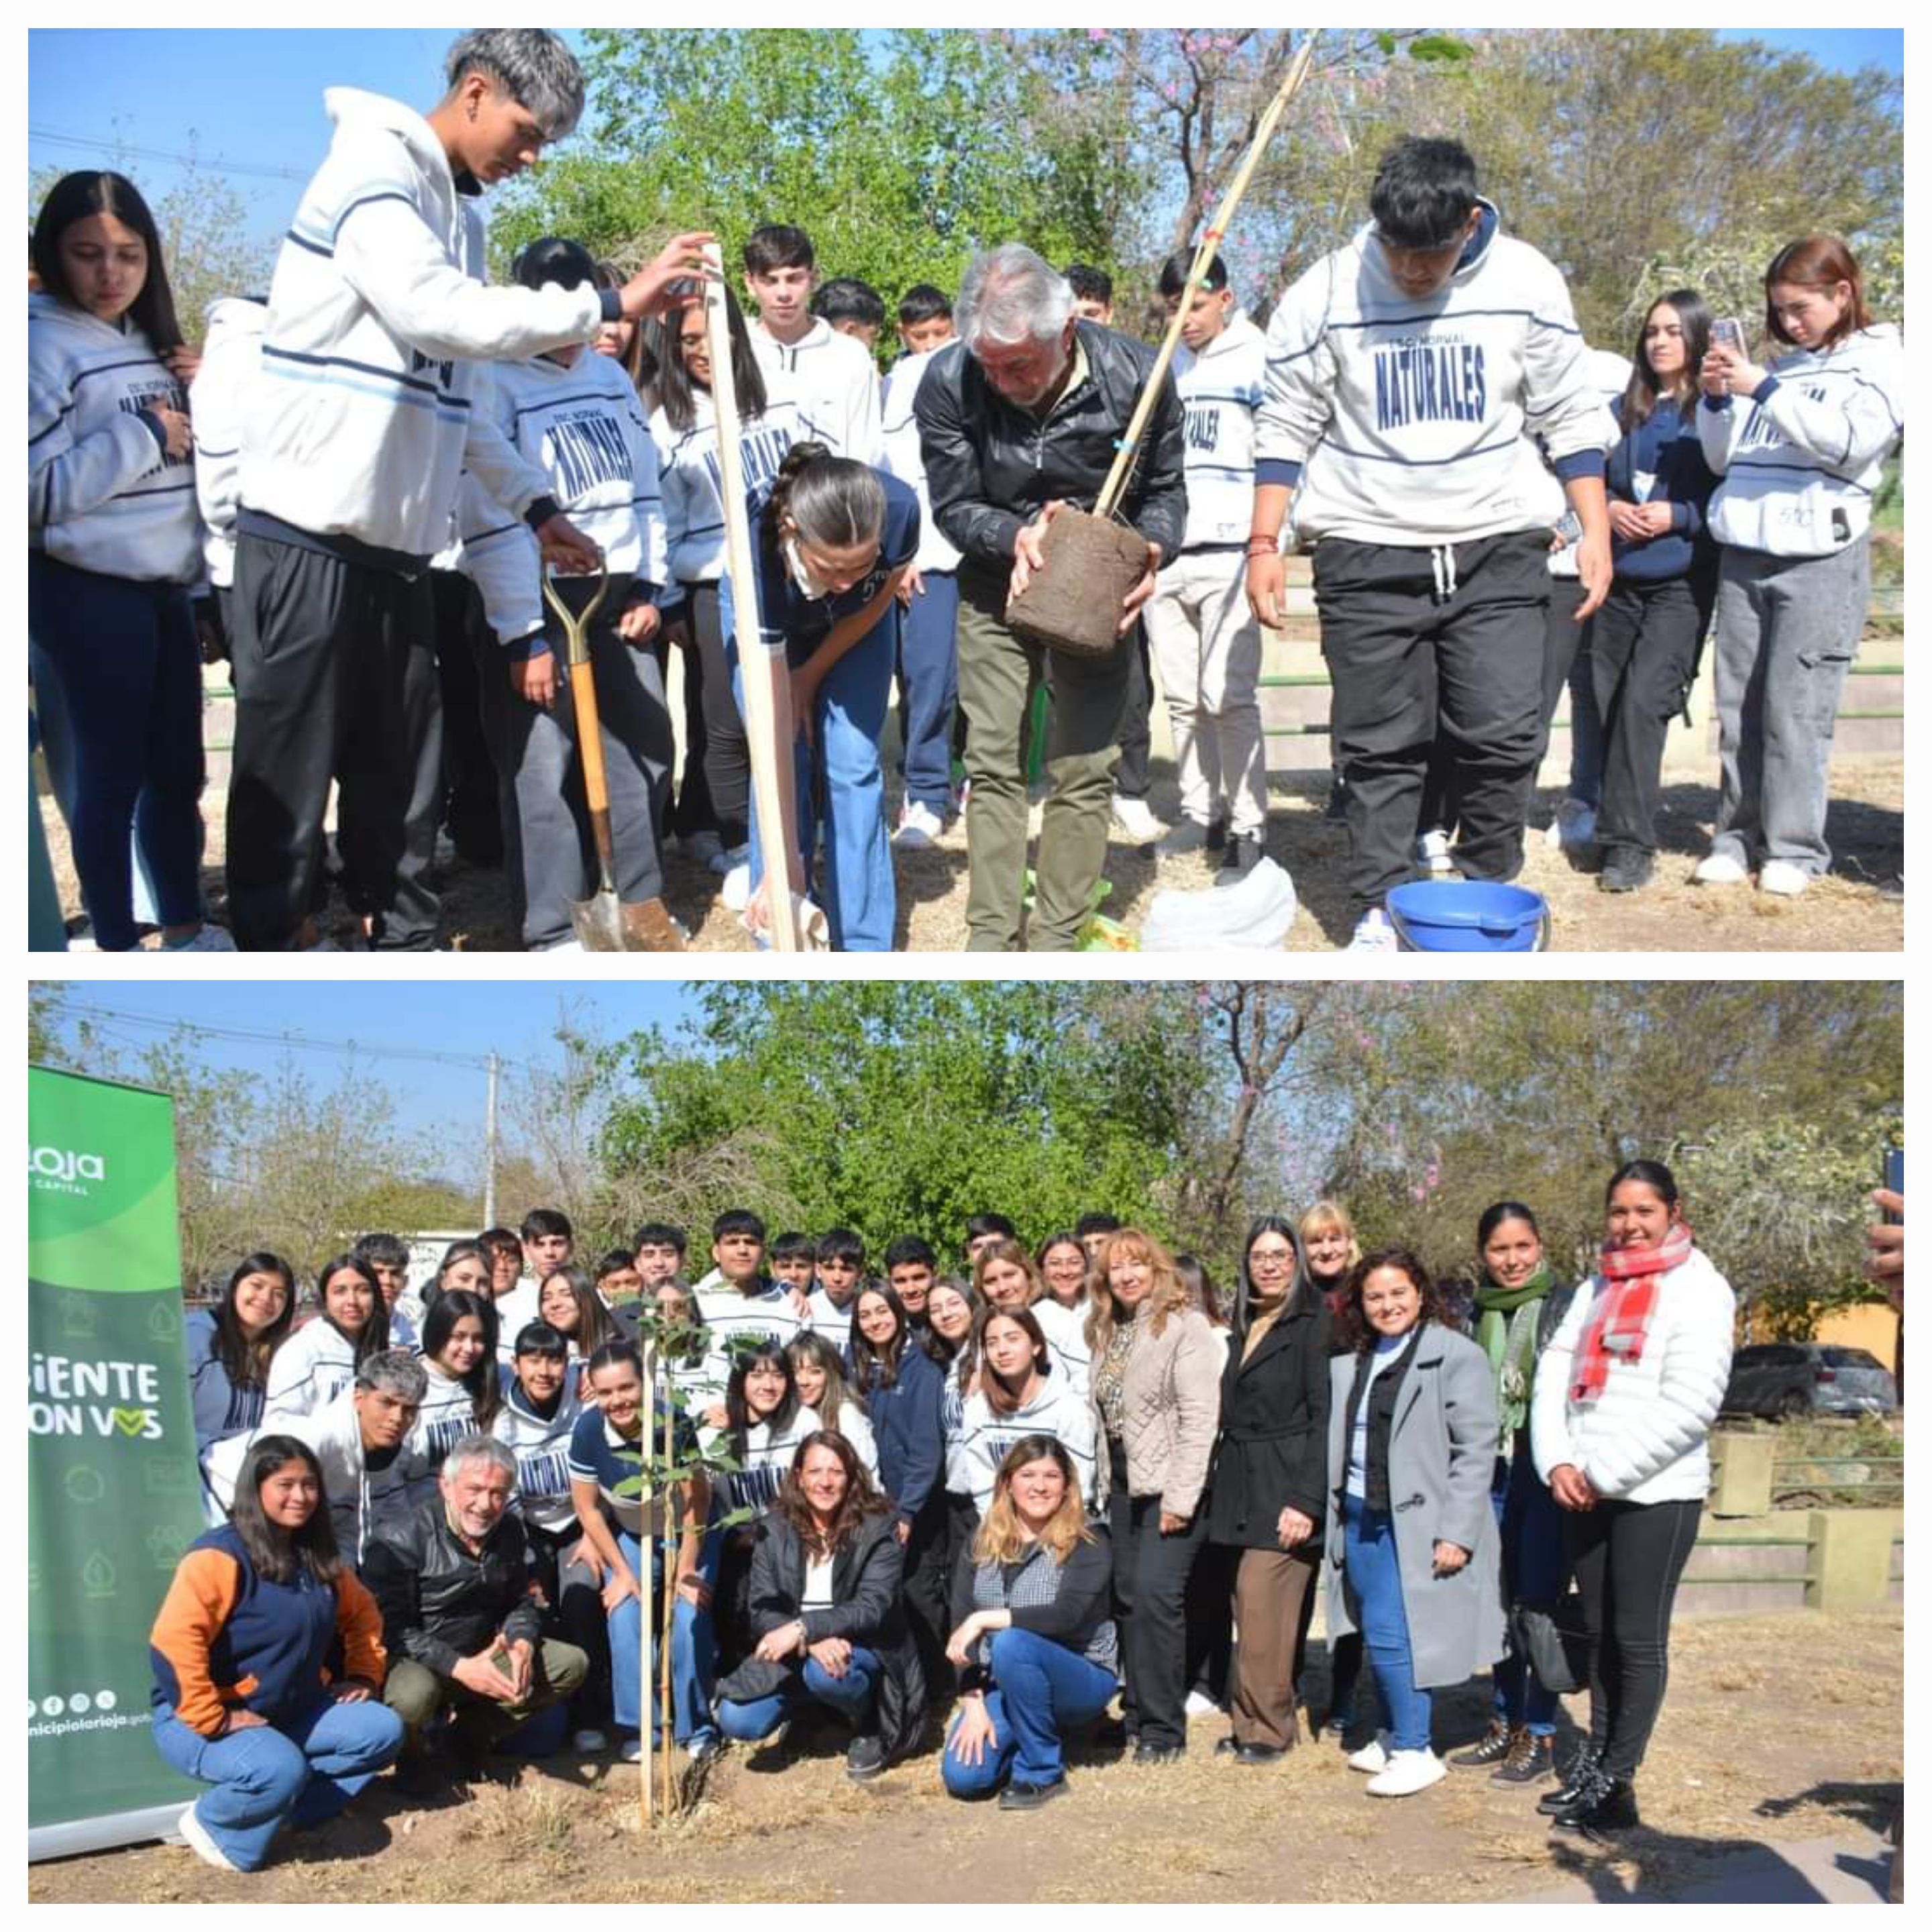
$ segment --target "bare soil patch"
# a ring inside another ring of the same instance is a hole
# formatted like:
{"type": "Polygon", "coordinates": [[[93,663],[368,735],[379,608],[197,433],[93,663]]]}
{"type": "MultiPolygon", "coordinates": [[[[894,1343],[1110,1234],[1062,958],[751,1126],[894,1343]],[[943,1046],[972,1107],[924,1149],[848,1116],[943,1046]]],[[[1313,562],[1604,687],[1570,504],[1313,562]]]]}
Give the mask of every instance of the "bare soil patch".
{"type": "MultiPolygon", "coordinates": [[[[1044,1814],[1011,1814],[946,1798],[932,1748],[861,1787],[845,1780],[841,1740],[829,1731],[803,1739],[782,1764],[736,1749],[715,1768],[694,1811],[639,1844],[634,1770],[564,1757],[505,1769],[466,1801],[410,1809],[379,1781],[346,1818],[289,1840],[268,1869],[249,1879],[213,1872],[185,1848],[151,1846],[30,1868],[32,1903],[593,1901],[722,1902],[1424,1901],[1510,1898],[1580,1870],[1601,1898],[1636,1888],[1667,1895],[1707,1876],[1713,1858],[1745,1846],[1888,1826],[1902,1791],[1904,1610],[1851,1617],[1807,1612],[1680,1622],[1673,1631],[1670,1694],[1639,1786],[1645,1826],[1601,1851],[1550,1834],[1533,1809],[1538,1790],[1494,1786],[1481,1772],[1460,1772],[1412,1800],[1378,1802],[1330,1748],[1306,1745],[1275,1768],[1240,1769],[1210,1756],[1226,1720],[1197,1718],[1180,1766],[1136,1768],[1104,1747],[1072,1759],[1070,1794],[1044,1814]]],[[[1438,1698],[1438,1748],[1479,1734],[1486,1710],[1481,1685],[1438,1698]]],[[[1570,1699],[1565,1719],[1586,1719],[1584,1700],[1570,1699]]]]}

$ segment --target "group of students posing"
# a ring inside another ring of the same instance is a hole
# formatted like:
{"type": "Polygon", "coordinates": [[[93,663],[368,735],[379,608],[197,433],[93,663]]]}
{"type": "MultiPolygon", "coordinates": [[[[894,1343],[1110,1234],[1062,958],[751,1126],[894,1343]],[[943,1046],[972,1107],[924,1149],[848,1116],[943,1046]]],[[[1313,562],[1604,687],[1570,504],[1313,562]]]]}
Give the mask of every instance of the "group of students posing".
{"type": "MultiPolygon", "coordinates": [[[[607,1719],[634,1757],[649,1718],[701,1762],[732,1740],[781,1750],[793,1719],[822,1710],[848,1727],[848,1774],[869,1780],[915,1750],[950,1698],[938,1772],[949,1792],[1033,1809],[1066,1791],[1065,1753],[1114,1702],[1135,1762],[1172,1763],[1186,1750],[1191,1694],[1228,1711],[1218,1756],[1262,1768],[1297,1745],[1316,1586],[1325,1590],[1328,1682],[1318,1735],[1337,1738],[1375,1796],[1410,1796],[1446,1774],[1432,1743],[1432,1694],[1494,1666],[1493,1724],[1451,1760],[1512,1786],[1549,1786],[1558,1695],[1538,1677],[1528,1618],[1548,1618],[1573,1577],[1590,1642],[1588,1737],[1539,1802],[1559,1827],[1600,1836],[1636,1822],[1634,1780],[1662,1701],[1670,1608],[1709,1484],[1706,1441],[1729,1374],[1733,1297],[1694,1242],[1669,1170],[1636,1160],[1612,1177],[1598,1270],[1573,1288],[1552,1272],[1530,1208],[1502,1201],[1481,1216],[1472,1333],[1456,1326],[1427,1268],[1400,1246],[1363,1254],[1339,1204],[1254,1222],[1226,1310],[1201,1268],[1105,1215],[1029,1250],[997,1214],[970,1225],[966,1274],[943,1274],[923,1239],[895,1240],[873,1278],[856,1234],[766,1240],[755,1214],[732,1210],[714,1223],[711,1272],[688,1286],[680,1232],[655,1224],[601,1270],[614,1303],[568,1266],[562,1216],[532,1217],[561,1264],[532,1292],[544,1312],[502,1346],[485,1249],[476,1287],[430,1286],[422,1300],[422,1357],[365,1356],[350,1402],[397,1396],[390,1450],[367,1446],[346,1498],[315,1420],[269,1413],[254,1437],[310,1456],[318,1518],[334,1520],[342,1634],[378,1690],[381,1654],[352,1577],[421,1499],[370,1487],[369,1469],[418,1454],[414,1480],[436,1460],[425,1371],[469,1394],[464,1431],[492,1430],[510,1451],[542,1626],[594,1660],[525,1749],[602,1750],[607,1719]],[[670,1712],[656,1711],[640,1670],[644,1563],[672,1598],[670,1712]],[[642,1477],[668,1434],[674,1453],[646,1504],[642,1477]],[[1366,1656],[1381,1720],[1362,1724],[1366,1656]]],[[[248,1337],[254,1370],[225,1379],[288,1388],[286,1286],[256,1256],[225,1296],[213,1333],[248,1337]]],[[[280,1721],[252,1691],[231,1633],[213,1640],[228,1676],[202,1715],[218,1727],[238,1711],[280,1721]]],[[[382,1319],[380,1282],[358,1328],[329,1271],[320,1324],[354,1338],[382,1319]]],[[[406,1738],[410,1789],[439,1781],[437,1738],[418,1725],[406,1738]]],[[[506,1700],[499,1738],[550,1699],[506,1700]]],[[[160,1688],[157,1726],[180,1721],[160,1688]]]]}
{"type": "MultiPolygon", "coordinates": [[[[802,878],[824,849],[822,894],[833,946],[890,950],[897,913],[880,748],[894,678],[901,692],[902,845],[930,843],[952,811],[962,544],[985,567],[988,514],[1018,584],[1044,506],[1002,503],[991,450],[1024,431],[1077,478],[1112,304],[1097,271],[1073,285],[1017,245],[976,259],[954,304],[923,284],[898,304],[904,356],[883,381],[871,349],[885,308],[862,284],[816,282],[812,242],[794,226],[760,227],[742,250],[750,322],[729,296],[731,369],[712,369],[695,234],[626,280],[566,237],[526,247],[507,288],[484,288],[478,196],[576,124],[584,82],[568,48],[542,30],[481,30],[454,44],[446,98],[428,115],[345,88],[327,96],[335,141],[293,217],[268,297],[218,302],[202,356],[184,347],[153,220],[134,184],[109,172],[65,177],[40,211],[29,309],[30,625],[42,730],[98,945],[134,946],[137,891],[167,946],[227,947],[202,914],[198,589],[232,656],[237,712],[225,856],[235,939],[246,949],[325,948],[324,813],[338,785],[336,858],[362,942],[392,949],[435,943],[437,831],[505,870],[525,946],[563,950],[593,878],[562,625],[542,595],[548,568],[608,574],[590,638],[620,899],[658,902],[668,838],[716,869],[756,930],[761,900],[711,394],[728,379],[740,412],[764,641],[790,668],[802,878]],[[976,481],[917,404],[956,392],[967,358],[985,364],[988,427],[976,481]],[[665,680],[672,642],[686,653],[686,755],[676,798],[665,680]],[[1038,352],[1054,364],[1046,392],[1022,394],[1001,368],[1038,352]]],[[[1284,544],[1312,548],[1358,946],[1393,946],[1382,898],[1418,868],[1512,875],[1556,698],[1570,681],[1576,739],[1562,830],[1623,891],[1651,875],[1662,746],[1714,608],[1723,780],[1714,844],[1696,878],[1793,893],[1826,868],[1826,772],[1838,694],[1863,622],[1871,495],[1903,424],[1897,332],[1870,325],[1856,260],[1835,237],[1810,235],[1766,270],[1765,334],[1782,356],[1761,367],[1683,290],[1652,305],[1629,369],[1584,348],[1561,276],[1531,247],[1504,236],[1457,142],[1406,139],[1382,159],[1365,229],[1283,294],[1264,338],[1235,303],[1222,263],[1191,287],[1188,250],[1163,266],[1162,297],[1186,314],[1172,380],[1186,435],[1143,457],[1136,501],[1185,502],[1185,530],[1166,509],[1124,711],[1103,720],[1118,824],[1138,842],[1162,835],[1144,801],[1148,644],[1172,714],[1182,813],[1162,851],[1220,850],[1237,878],[1262,854],[1268,801],[1258,696],[1262,626],[1280,620],[1284,544]]],[[[1045,829],[1077,843],[1081,902],[1105,857],[1060,737],[1048,731],[1045,829]]],[[[961,741],[989,800],[1024,781],[961,741]]],[[[1008,856],[986,817],[974,862],[1008,856]]]]}

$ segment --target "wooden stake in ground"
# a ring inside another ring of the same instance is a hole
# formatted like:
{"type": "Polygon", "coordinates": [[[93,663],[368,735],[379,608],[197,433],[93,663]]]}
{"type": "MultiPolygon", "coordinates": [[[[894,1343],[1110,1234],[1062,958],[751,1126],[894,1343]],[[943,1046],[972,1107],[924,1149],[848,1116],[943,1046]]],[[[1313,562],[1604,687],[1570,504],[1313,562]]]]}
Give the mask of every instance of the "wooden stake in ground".
{"type": "Polygon", "coordinates": [[[649,1697],[653,1679],[652,1650],[655,1634],[652,1522],[656,1498],[650,1468],[652,1446],[650,1421],[658,1370],[658,1351],[652,1342],[646,1339],[641,1348],[642,1382],[646,1406],[640,1434],[643,1460],[640,1503],[643,1534],[640,1539],[641,1575],[638,1578],[640,1600],[639,1674],[640,1714],[639,1821],[640,1830],[649,1832],[654,1814],[653,1753],[649,1741],[649,1697]]]}
{"type": "MultiPolygon", "coordinates": [[[[668,1484],[661,1560],[665,1583],[659,1626],[657,1719],[662,1754],[662,1815],[668,1821],[679,1809],[679,1798],[673,1775],[674,1719],[671,1665],[673,1623],[676,1604],[676,1550],[681,1532],[682,1484],[668,1484]]],[[[664,1395],[661,1466],[668,1471],[672,1467],[674,1445],[674,1409],[668,1373],[664,1395]]]]}
{"type": "Polygon", "coordinates": [[[742,463],[732,348],[720,248],[715,242],[706,246],[706,261],[717,278],[706,281],[706,313],[723,513],[726,530],[726,572],[730,581],[754,796],[766,881],[767,932],[773,950],[786,953],[802,950],[793,893],[802,892],[804,880],[796,875],[798,859],[793,755],[794,736],[789,670],[782,640],[775,652],[764,644],[742,463]]]}
{"type": "Polygon", "coordinates": [[[1111,519],[1130,474],[1138,445],[1174,355],[1193,292],[1201,286],[1260,158],[1286,110],[1305,81],[1320,30],[1310,28],[1306,32],[1279,90],[1263,115],[1243,162],[1204,233],[1176,310],[1108,477],[1095,502],[1094,515],[1111,519]]]}

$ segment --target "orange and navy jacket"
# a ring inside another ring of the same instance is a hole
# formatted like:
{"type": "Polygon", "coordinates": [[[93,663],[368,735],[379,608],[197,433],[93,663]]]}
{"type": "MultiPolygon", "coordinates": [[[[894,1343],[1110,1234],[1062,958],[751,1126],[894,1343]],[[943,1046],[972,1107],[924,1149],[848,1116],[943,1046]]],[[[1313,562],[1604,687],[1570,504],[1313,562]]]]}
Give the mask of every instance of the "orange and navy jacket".
{"type": "Polygon", "coordinates": [[[292,1720],[313,1708],[325,1695],[325,1660],[338,1633],[344,1646],[344,1674],[380,1687],[387,1670],[380,1614],[368,1591],[346,1567],[331,1586],[319,1582],[302,1568],[289,1583],[274,1583],[258,1574],[234,1526],[227,1524],[200,1536],[182,1558],[150,1634],[154,1706],[170,1706],[182,1723],[206,1737],[220,1735],[231,1708],[244,1707],[271,1721],[292,1720]]]}

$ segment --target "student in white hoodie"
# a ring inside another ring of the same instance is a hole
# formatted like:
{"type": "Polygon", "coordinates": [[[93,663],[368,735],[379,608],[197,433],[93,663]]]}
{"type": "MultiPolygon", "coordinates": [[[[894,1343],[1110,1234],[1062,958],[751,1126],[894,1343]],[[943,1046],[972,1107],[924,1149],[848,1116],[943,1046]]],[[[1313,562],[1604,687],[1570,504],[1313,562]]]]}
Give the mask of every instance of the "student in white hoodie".
{"type": "Polygon", "coordinates": [[[1164,263],[1158,285],[1170,316],[1186,305],[1173,374],[1185,419],[1186,530],[1180,553],[1164,564],[1144,614],[1147,632],[1167,701],[1180,778],[1181,818],[1158,845],[1163,857],[1224,847],[1223,868],[1238,875],[1251,870],[1263,854],[1267,810],[1265,760],[1258,692],[1262,650],[1261,628],[1246,600],[1243,553],[1253,500],[1255,416],[1263,394],[1268,345],[1262,333],[1235,304],[1225,262],[1217,254],[1200,286],[1188,286],[1194,251],[1180,250],[1164,263]]]}
{"type": "Polygon", "coordinates": [[[1006,1454],[1022,1438],[1038,1434],[1053,1437],[1066,1447],[1076,1468],[1081,1496],[1091,1512],[1100,1507],[1094,1409],[1087,1388],[1078,1386],[1055,1360],[1034,1309],[992,1307],[981,1318],[976,1342],[982,1364],[977,1389],[963,1402],[957,1464],[976,1510],[983,1517],[991,1502],[996,1477],[1006,1454]]]}
{"type": "Polygon", "coordinates": [[[328,157],[303,194],[271,286],[260,400],[244,436],[234,604],[236,728],[228,826],[228,878],[241,943],[255,950],[311,946],[323,812],[331,781],[346,766],[340,842],[376,946],[420,950],[434,944],[439,903],[432,881],[435,812],[419,810],[438,742],[439,710],[428,562],[447,544],[460,472],[465,466],[568,568],[594,567],[595,549],[556,509],[539,470],[515,455],[475,406],[476,365],[592,340],[606,320],[652,313],[671,282],[700,266],[703,237],[683,235],[621,290],[486,289],[478,279],[482,233],[470,202],[486,187],[520,172],[576,124],[584,100],[581,73],[560,39],[542,29],[467,32],[451,50],[446,98],[425,117],[398,103],[346,88],[325,96],[336,130],[328,157]]]}
{"type": "Polygon", "coordinates": [[[1664,1695],[1671,1604],[1695,1538],[1711,1473],[1706,1438],[1729,1382],[1736,1304],[1730,1285],[1694,1245],[1672,1174],[1662,1163],[1638,1160],[1619,1168],[1608,1186],[1600,1271],[1578,1290],[1538,1361],[1531,1401],[1532,1448],[1537,1471],[1564,1513],[1565,1541],[1592,1642],[1590,1739],[1559,1790],[1540,1802],[1559,1826],[1596,1838],[1638,1824],[1634,1783],[1664,1695]]]}
{"type": "Polygon", "coordinates": [[[878,368],[864,344],[811,314],[810,299],[817,280],[814,248],[808,235],[795,226],[775,224],[755,230],[742,249],[746,290],[758,313],[749,330],[752,344],[768,378],[777,374],[819,427],[819,437],[835,454],[876,467],[884,458],[878,368]]]}
{"type": "Polygon", "coordinates": [[[352,1253],[344,1253],[325,1264],[318,1275],[319,1315],[304,1324],[278,1349],[269,1366],[265,1398],[264,1424],[272,1429],[326,1407],[352,1385],[362,1362],[391,1348],[387,1310],[373,1269],[352,1253]]]}
{"type": "Polygon", "coordinates": [[[1306,273],[1283,297],[1269,328],[1267,393],[1257,422],[1256,500],[1248,546],[1248,592],[1264,626],[1279,625],[1284,574],[1280,539],[1292,498],[1295,534],[1313,542],[1316,595],[1333,686],[1331,729],[1344,773],[1356,950],[1395,949],[1382,898],[1411,876],[1425,775],[1439,725],[1456,746],[1461,838],[1455,861],[1467,877],[1504,880],[1518,872],[1540,746],[1550,540],[1568,502],[1581,523],[1580,622],[1593,614],[1610,584],[1610,536],[1603,473],[1609,430],[1562,276],[1535,249],[1500,233],[1496,209],[1478,195],[1474,162],[1459,142],[1408,137],[1383,156],[1371,195],[1372,224],[1306,273]]]}
{"type": "Polygon", "coordinates": [[[64,788],[76,868],[98,946],[107,952],[135,948],[132,851],[137,839],[152,884],[164,950],[233,950],[229,934],[202,920],[200,796],[205,776],[201,734],[200,650],[188,590],[202,574],[186,388],[198,359],[183,344],[154,218],[134,184],[117,173],[91,171],[65,176],[50,193],[36,220],[30,250],[40,291],[28,296],[29,625],[38,676],[50,676],[66,727],[71,778],[64,788]]]}
{"type": "MultiPolygon", "coordinates": [[[[604,752],[618,896],[622,904],[663,909],[659,832],[668,806],[674,743],[660,670],[653,650],[668,572],[657,451],[633,386],[621,364],[573,342],[529,359],[496,362],[478,400],[515,452],[544,473],[548,494],[602,550],[608,581],[588,640],[604,752]]],[[[543,562],[538,540],[524,520],[507,512],[472,472],[464,478],[460,515],[463,567],[478,586],[502,660],[482,682],[498,773],[506,862],[525,946],[532,952],[577,951],[571,907],[596,890],[596,875],[584,864],[591,832],[578,752],[578,730],[562,625],[542,596],[543,562]]],[[[518,256],[514,279],[530,290],[594,286],[596,263],[580,243],[548,236],[530,243],[518,256]]],[[[590,585],[560,580],[555,590],[575,611],[589,602],[590,585]]]]}
{"type": "Polygon", "coordinates": [[[1839,237],[1813,233],[1781,249],[1766,272],[1767,334],[1792,352],[1762,368],[1737,351],[1714,344],[1703,360],[1698,428],[1706,460],[1722,479],[1709,504],[1709,527],[1721,547],[1721,573],[1714,623],[1721,782],[1712,848],[1693,875],[1700,884],[1743,883],[1756,862],[1760,890],[1790,897],[1828,871],[1832,854],[1824,838],[1831,745],[1839,698],[1862,632],[1869,596],[1869,531],[1873,496],[1904,428],[1905,369],[1898,331],[1870,322],[1856,258],[1839,237]]]}

